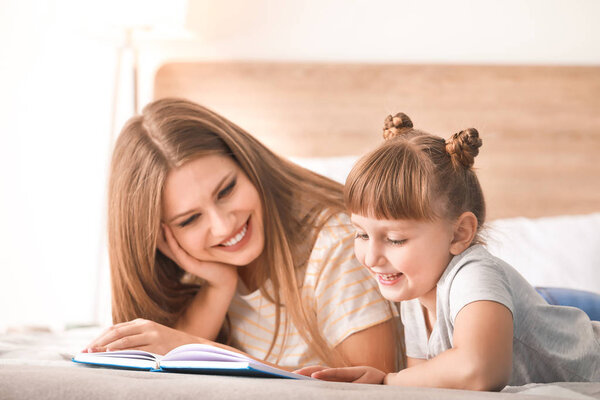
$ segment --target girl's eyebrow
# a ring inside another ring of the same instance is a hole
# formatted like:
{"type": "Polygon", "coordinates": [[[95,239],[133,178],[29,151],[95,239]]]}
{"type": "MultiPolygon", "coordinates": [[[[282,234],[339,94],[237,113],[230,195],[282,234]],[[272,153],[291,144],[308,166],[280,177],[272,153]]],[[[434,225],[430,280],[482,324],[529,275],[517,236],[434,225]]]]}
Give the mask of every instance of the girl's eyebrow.
{"type": "Polygon", "coordinates": [[[351,219],[350,221],[353,227],[354,226],[356,228],[358,228],[364,230],[360,225],[351,219]]]}
{"type": "MultiPolygon", "coordinates": [[[[215,197],[220,188],[221,188],[226,180],[230,177],[235,174],[235,171],[231,171],[231,172],[223,177],[218,183],[213,190],[212,195],[212,197],[215,197]]],[[[177,219],[181,217],[191,213],[195,211],[195,208],[194,208],[178,214],[173,217],[169,220],[169,223],[171,223],[177,219]]]]}

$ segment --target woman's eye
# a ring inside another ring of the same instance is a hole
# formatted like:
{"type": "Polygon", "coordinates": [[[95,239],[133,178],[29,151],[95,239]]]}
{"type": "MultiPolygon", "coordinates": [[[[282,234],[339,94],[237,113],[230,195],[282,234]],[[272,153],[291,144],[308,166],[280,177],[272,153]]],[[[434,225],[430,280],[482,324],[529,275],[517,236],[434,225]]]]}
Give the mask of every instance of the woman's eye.
{"type": "Polygon", "coordinates": [[[224,198],[232,192],[236,184],[236,179],[233,179],[227,186],[218,193],[217,198],[220,199],[224,198]]]}
{"type": "Polygon", "coordinates": [[[183,228],[184,227],[190,224],[196,220],[198,218],[199,214],[194,214],[186,219],[180,223],[179,222],[179,226],[183,228]]]}
{"type": "Polygon", "coordinates": [[[364,233],[359,233],[357,232],[355,236],[356,239],[366,240],[368,239],[368,235],[364,233]]]}
{"type": "Polygon", "coordinates": [[[407,239],[403,239],[399,240],[389,239],[388,237],[388,242],[393,245],[397,245],[397,246],[405,244],[407,241],[407,239]]]}

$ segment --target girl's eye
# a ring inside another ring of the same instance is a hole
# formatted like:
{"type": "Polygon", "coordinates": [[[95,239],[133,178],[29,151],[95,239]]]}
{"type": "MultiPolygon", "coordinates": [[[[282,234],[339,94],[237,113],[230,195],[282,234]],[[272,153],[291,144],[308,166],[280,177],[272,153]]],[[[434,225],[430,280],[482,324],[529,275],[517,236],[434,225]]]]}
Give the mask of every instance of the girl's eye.
{"type": "Polygon", "coordinates": [[[393,245],[398,246],[405,244],[407,241],[407,239],[397,240],[389,239],[388,237],[388,242],[393,245]]]}
{"type": "Polygon", "coordinates": [[[224,198],[232,192],[236,184],[237,179],[236,181],[235,177],[227,186],[218,193],[217,198],[220,199],[224,198]]]}
{"type": "Polygon", "coordinates": [[[199,216],[199,214],[193,214],[193,215],[189,217],[177,225],[182,228],[190,224],[196,220],[199,216]]]}
{"type": "Polygon", "coordinates": [[[368,240],[368,235],[364,233],[359,233],[358,231],[355,236],[356,239],[367,240],[368,240]]]}

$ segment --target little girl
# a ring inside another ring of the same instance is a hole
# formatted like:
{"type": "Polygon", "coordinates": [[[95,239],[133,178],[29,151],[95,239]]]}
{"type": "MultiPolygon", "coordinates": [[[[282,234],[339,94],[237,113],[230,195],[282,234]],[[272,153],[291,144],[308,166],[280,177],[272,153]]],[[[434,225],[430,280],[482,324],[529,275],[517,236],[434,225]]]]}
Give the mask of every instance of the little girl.
{"type": "Polygon", "coordinates": [[[489,253],[481,244],[480,232],[485,220],[485,204],[481,188],[472,166],[482,144],[477,129],[468,129],[455,134],[448,140],[413,129],[413,124],[404,113],[386,119],[384,130],[385,143],[359,161],[348,176],[345,189],[345,200],[356,229],[355,254],[376,280],[384,297],[401,305],[408,368],[388,374],[371,367],[327,368],[316,365],[296,371],[319,379],[366,383],[485,390],[501,390],[504,386],[559,381],[600,381],[600,323],[591,321],[584,312],[574,308],[548,305],[514,268],[489,253]]]}

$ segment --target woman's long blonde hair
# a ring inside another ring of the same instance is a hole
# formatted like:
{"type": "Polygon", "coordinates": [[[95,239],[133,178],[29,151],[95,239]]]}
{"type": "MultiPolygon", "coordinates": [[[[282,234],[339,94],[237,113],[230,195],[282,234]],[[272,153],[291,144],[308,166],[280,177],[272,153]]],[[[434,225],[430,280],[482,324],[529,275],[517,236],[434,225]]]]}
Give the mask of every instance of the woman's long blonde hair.
{"type": "Polygon", "coordinates": [[[346,365],[343,357],[328,344],[321,334],[315,313],[308,307],[303,306],[295,270],[306,264],[319,230],[330,216],[344,210],[341,185],[280,158],[242,129],[223,117],[195,103],[181,99],[162,99],[147,105],[139,116],[132,117],[125,125],[116,143],[112,159],[109,183],[108,236],[112,289],[112,311],[114,324],[137,318],[145,318],[170,326],[174,325],[200,287],[183,281],[184,271],[172,261],[156,249],[160,229],[162,192],[168,172],[192,160],[211,154],[220,154],[232,157],[251,180],[261,198],[264,212],[265,247],[261,256],[256,278],[258,282],[270,281],[274,291],[259,290],[276,305],[276,328],[267,357],[273,350],[278,334],[282,311],[286,312],[295,326],[314,354],[328,365],[346,365]]]}

